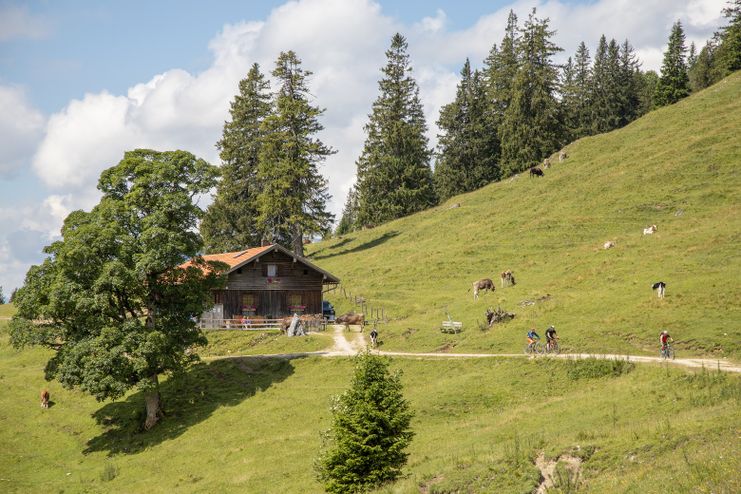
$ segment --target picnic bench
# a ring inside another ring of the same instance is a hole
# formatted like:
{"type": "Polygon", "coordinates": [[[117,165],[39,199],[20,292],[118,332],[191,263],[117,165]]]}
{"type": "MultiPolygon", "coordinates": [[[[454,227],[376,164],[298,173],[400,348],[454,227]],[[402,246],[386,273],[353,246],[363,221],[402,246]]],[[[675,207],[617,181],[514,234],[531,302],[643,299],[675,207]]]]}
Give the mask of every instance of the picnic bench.
{"type": "Polygon", "coordinates": [[[458,333],[462,331],[462,326],[463,326],[462,322],[453,321],[450,315],[448,315],[448,320],[441,322],[441,332],[454,334],[458,333]]]}

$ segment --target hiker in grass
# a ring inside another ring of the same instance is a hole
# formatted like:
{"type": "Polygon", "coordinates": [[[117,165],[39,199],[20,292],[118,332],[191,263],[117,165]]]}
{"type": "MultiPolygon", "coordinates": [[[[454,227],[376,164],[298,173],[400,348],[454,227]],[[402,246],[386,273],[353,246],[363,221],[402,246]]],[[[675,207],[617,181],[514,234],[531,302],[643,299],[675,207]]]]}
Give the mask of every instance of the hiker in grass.
{"type": "Polygon", "coordinates": [[[536,332],[534,328],[533,328],[527,333],[528,347],[532,350],[534,346],[540,339],[540,337],[536,332]]]}

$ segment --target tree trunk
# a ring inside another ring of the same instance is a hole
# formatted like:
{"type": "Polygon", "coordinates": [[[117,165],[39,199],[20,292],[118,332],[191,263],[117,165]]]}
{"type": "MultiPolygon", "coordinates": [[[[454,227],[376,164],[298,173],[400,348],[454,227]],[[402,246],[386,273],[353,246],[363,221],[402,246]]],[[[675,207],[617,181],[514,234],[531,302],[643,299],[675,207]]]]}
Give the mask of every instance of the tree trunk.
{"type": "Polygon", "coordinates": [[[303,230],[299,224],[293,224],[293,249],[294,253],[298,256],[304,257],[303,236],[303,230]]]}
{"type": "Polygon", "coordinates": [[[146,419],[144,425],[144,429],[147,431],[154,427],[163,415],[161,404],[161,400],[159,388],[158,376],[155,374],[149,378],[152,382],[153,386],[145,392],[146,419]]]}

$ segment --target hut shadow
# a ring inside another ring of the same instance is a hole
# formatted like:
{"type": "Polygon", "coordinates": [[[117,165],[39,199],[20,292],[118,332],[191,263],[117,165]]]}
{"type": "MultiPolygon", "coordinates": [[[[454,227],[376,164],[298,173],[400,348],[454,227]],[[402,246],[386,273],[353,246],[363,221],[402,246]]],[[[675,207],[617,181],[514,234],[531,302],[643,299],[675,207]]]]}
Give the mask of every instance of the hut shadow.
{"type": "Polygon", "coordinates": [[[165,441],[178,437],[191,427],[209,418],[214,411],[221,407],[237,405],[254,394],[284,380],[295,371],[289,358],[255,357],[240,357],[197,364],[184,374],[173,376],[161,384],[160,389],[165,415],[153,429],[147,432],[142,431],[144,416],[144,399],[142,391],[132,394],[124,401],[109,403],[98,410],[91,416],[107,430],[100,435],[89,440],[83,454],[105,451],[110,455],[136,453],[165,441]]]}
{"type": "Polygon", "coordinates": [[[330,253],[323,255],[314,256],[313,259],[318,260],[346,254],[358,252],[372,248],[384,243],[390,239],[399,235],[400,231],[389,231],[376,238],[356,246],[352,248],[330,253]]]}

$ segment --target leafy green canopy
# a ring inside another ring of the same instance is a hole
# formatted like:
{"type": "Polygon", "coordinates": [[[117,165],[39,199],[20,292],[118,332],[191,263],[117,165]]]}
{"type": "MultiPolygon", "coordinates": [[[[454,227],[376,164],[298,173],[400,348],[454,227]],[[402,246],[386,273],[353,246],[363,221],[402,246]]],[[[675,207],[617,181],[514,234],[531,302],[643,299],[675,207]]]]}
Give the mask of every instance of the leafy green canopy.
{"type": "Polygon", "coordinates": [[[258,159],[263,135],[262,124],[272,110],[271,96],[269,83],[260,71],[258,64],[253,64],[246,78],[239,82],[239,93],[232,102],[230,112],[231,120],[225,123],[222,138],[217,144],[222,162],[222,179],[219,183],[214,201],[209,207],[200,226],[206,252],[224,252],[240,250],[253,245],[259,245],[262,239],[262,235],[257,228],[257,196],[260,190],[257,180],[258,159]]]}
{"type": "Polygon", "coordinates": [[[78,387],[100,400],[118,398],[135,385],[147,389],[157,384],[156,374],[181,370],[198,358],[187,351],[192,345],[206,343],[194,320],[210,305],[210,289],[219,285],[219,264],[208,270],[203,260],[196,257],[192,266],[184,269],[176,267],[190,257],[197,256],[202,244],[195,230],[201,211],[194,202],[194,196],[205,193],[216,184],[217,168],[185,151],[161,152],[141,149],[125,153],[121,163],[102,172],[98,187],[104,195],[91,212],[75,211],[66,218],[62,230],[62,239],[44,249],[49,255],[41,265],[33,266],[26,275],[25,285],[15,295],[18,312],[11,322],[11,341],[17,347],[36,343],[56,350],[45,368],[47,379],[57,379],[66,387],[78,387]]]}
{"type": "Polygon", "coordinates": [[[323,483],[327,492],[337,493],[360,492],[398,478],[408,456],[405,451],[413,436],[410,425],[413,414],[403,396],[399,372],[389,373],[389,359],[364,353],[357,356],[350,389],[336,398],[332,406],[333,426],[328,436],[328,448],[319,457],[316,465],[319,478],[323,483]]]}

